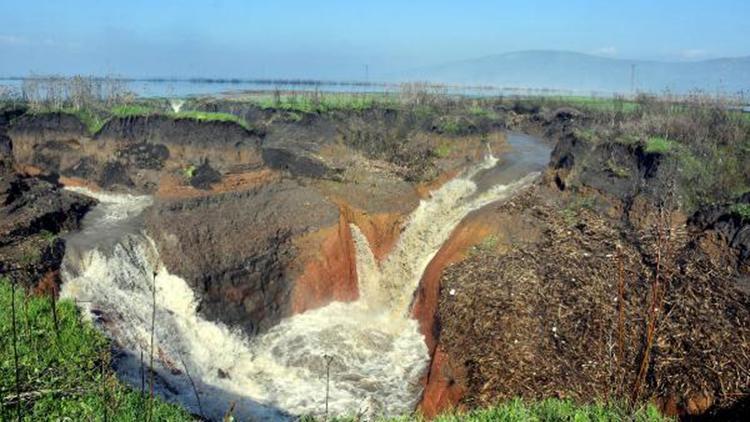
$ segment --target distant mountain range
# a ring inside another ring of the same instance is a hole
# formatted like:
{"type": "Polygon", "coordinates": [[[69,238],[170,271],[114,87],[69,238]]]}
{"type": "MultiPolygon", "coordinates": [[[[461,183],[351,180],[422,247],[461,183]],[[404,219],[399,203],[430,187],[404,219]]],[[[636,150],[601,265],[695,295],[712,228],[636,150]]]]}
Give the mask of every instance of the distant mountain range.
{"type": "Polygon", "coordinates": [[[470,85],[489,85],[501,87],[568,90],[586,92],[594,91],[608,93],[630,93],[633,88],[637,91],[686,93],[697,89],[712,93],[719,91],[725,94],[734,94],[741,91],[750,92],[750,57],[713,59],[701,61],[667,62],[619,59],[562,51],[521,51],[415,69],[394,76],[400,80],[415,80],[438,83],[470,85]]]}

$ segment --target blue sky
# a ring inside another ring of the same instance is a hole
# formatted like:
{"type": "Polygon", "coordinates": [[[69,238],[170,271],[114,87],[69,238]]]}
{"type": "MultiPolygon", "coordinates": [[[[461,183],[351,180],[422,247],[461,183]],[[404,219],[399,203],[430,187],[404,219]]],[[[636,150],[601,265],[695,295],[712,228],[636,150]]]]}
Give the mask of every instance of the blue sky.
{"type": "Polygon", "coordinates": [[[365,63],[374,74],[519,50],[538,49],[566,50],[632,59],[685,60],[750,55],[750,0],[677,1],[669,0],[593,1],[571,0],[558,1],[408,1],[404,0],[348,1],[130,0],[125,1],[83,0],[0,0],[0,76],[40,73],[81,73],[159,76],[355,78],[363,78],[365,63]]]}

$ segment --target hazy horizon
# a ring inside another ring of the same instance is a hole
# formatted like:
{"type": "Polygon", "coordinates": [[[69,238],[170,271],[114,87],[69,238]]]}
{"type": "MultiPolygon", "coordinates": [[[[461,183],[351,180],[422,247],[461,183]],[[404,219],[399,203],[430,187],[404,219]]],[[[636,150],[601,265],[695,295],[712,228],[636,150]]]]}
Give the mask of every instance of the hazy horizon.
{"type": "Polygon", "coordinates": [[[234,0],[194,1],[165,1],[155,5],[143,0],[121,3],[80,0],[65,2],[40,0],[2,4],[0,11],[0,76],[22,76],[30,74],[115,74],[130,77],[293,78],[336,80],[364,80],[394,72],[518,51],[535,50],[568,51],[618,59],[668,61],[689,61],[750,55],[745,41],[750,31],[750,4],[741,1],[685,2],[670,0],[655,5],[643,0],[623,4],[598,4],[588,1],[553,2],[543,1],[501,5],[491,2],[472,1],[459,4],[420,1],[403,4],[394,1],[360,4],[339,1],[311,4],[295,1],[284,1],[271,4],[248,4],[234,0]]]}

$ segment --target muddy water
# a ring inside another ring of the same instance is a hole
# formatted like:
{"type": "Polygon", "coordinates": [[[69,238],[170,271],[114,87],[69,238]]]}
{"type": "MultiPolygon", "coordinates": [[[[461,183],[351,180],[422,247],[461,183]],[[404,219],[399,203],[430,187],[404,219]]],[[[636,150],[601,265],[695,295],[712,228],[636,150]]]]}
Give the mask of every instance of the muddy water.
{"type": "Polygon", "coordinates": [[[531,183],[549,156],[549,150],[536,139],[512,133],[508,138],[513,150],[499,160],[490,155],[433,193],[411,214],[392,253],[378,265],[364,236],[353,226],[361,299],[351,303],[336,303],[289,318],[253,340],[230,328],[201,318],[196,297],[185,281],[170,273],[161,263],[153,241],[139,229],[139,215],[151,199],[86,192],[101,202],[84,221],[84,230],[71,236],[63,265],[63,296],[76,299],[123,352],[117,359],[118,374],[126,381],[139,387],[142,367],[141,353],[148,362],[152,311],[157,313],[154,333],[159,393],[208,418],[220,419],[233,402],[239,419],[266,420],[286,419],[301,414],[321,414],[325,407],[326,357],[331,357],[329,410],[334,414],[404,414],[413,409],[421,393],[420,379],[428,366],[428,352],[416,321],[409,317],[409,308],[422,272],[452,231],[468,213],[489,203],[504,199],[531,183]],[[190,373],[199,401],[186,374],[190,373]]]}

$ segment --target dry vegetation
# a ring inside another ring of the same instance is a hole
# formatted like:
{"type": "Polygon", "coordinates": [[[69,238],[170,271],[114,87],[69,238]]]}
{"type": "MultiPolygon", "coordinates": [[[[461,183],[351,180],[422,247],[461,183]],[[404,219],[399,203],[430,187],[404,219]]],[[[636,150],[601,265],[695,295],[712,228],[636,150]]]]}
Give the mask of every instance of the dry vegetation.
{"type": "Polygon", "coordinates": [[[694,246],[683,225],[671,219],[672,215],[657,208],[648,211],[648,223],[635,232],[604,216],[604,203],[575,208],[572,219],[564,204],[550,201],[548,194],[532,191],[498,209],[501,214],[523,214],[544,231],[540,242],[515,244],[505,255],[488,248],[478,248],[466,261],[447,268],[441,287],[443,292],[455,289],[455,295],[441,294],[439,317],[441,326],[440,347],[449,352],[452,362],[465,366],[465,379],[456,379],[469,387],[464,404],[481,407],[517,397],[540,399],[547,397],[569,398],[579,402],[625,400],[634,404],[656,399],[665,410],[675,412],[679,408],[698,413],[715,405],[726,410],[750,394],[750,298],[738,290],[732,272],[718,267],[694,246]]]}

